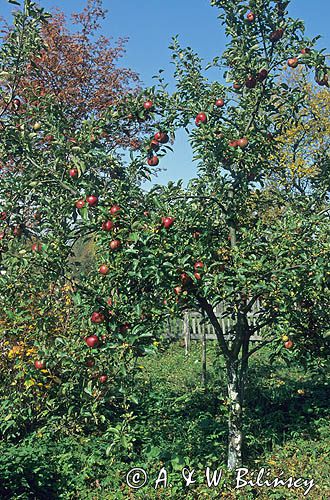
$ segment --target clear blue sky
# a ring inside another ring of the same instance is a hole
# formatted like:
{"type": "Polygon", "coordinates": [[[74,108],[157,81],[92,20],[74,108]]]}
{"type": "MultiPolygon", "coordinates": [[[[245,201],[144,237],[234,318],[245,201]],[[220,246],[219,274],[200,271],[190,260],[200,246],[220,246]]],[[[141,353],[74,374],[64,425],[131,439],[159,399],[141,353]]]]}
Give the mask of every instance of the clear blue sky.
{"type": "MultiPolygon", "coordinates": [[[[121,36],[129,38],[126,55],[122,60],[122,64],[135,70],[140,76],[145,85],[153,85],[152,76],[157,74],[160,68],[165,70],[165,74],[170,80],[173,69],[170,63],[170,52],[168,48],[172,36],[178,34],[182,45],[189,45],[194,49],[207,61],[222,53],[225,41],[222,28],[217,19],[217,10],[209,5],[209,0],[104,0],[104,5],[108,10],[108,15],[103,25],[103,33],[116,39],[121,36]]],[[[307,35],[312,36],[320,33],[323,37],[318,46],[330,48],[329,24],[330,14],[330,0],[291,0],[290,9],[290,15],[305,20],[307,35]]],[[[182,178],[186,180],[195,175],[195,168],[192,164],[190,148],[187,144],[185,135],[180,133],[177,137],[174,153],[166,156],[161,162],[166,171],[160,174],[158,182],[165,182],[182,178]]],[[[80,11],[85,2],[76,0],[39,0],[40,5],[48,10],[57,7],[69,14],[73,11],[80,11]]],[[[0,0],[0,15],[8,17],[14,6],[8,4],[7,0],[0,0]]]]}

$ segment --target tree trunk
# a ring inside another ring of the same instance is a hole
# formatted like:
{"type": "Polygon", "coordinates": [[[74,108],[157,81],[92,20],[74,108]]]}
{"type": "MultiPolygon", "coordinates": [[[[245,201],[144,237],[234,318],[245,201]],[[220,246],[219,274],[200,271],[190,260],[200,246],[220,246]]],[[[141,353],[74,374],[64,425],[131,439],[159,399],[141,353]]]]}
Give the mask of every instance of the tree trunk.
{"type": "Polygon", "coordinates": [[[230,410],[228,424],[229,435],[228,438],[228,470],[234,470],[242,466],[242,442],[243,438],[242,431],[242,416],[243,390],[244,378],[241,379],[239,375],[239,361],[227,361],[227,385],[228,395],[230,402],[230,410]]]}

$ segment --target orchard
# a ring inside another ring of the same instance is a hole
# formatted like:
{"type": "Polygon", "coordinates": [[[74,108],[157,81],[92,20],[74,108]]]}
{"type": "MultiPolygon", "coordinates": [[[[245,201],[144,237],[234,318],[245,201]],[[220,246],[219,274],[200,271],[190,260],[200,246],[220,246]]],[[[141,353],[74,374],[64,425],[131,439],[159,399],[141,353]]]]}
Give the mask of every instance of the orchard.
{"type": "Polygon", "coordinates": [[[323,50],[316,49],[318,38],[308,39],[303,22],[288,15],[289,0],[210,1],[227,37],[226,50],[212,61],[212,68],[220,73],[218,81],[208,81],[201,57],[174,37],[171,47],[176,89],[169,93],[161,78],[156,86],[144,89],[131,69],[113,70],[121,46],[107,49],[100,38],[101,61],[93,56],[94,28],[103,13],[100,1],[88,2],[78,36],[70,38],[59,15],[52,17],[30,0],[26,0],[3,37],[1,46],[0,141],[0,256],[2,381],[4,423],[0,431],[7,442],[23,439],[31,429],[67,436],[103,436],[108,443],[107,456],[124,449],[125,460],[142,445],[132,429],[145,409],[144,390],[137,389],[144,360],[166,357],[162,345],[168,318],[182,318],[184,311],[200,311],[216,332],[214,366],[221,366],[227,424],[226,468],[231,472],[245,464],[244,417],[253,409],[248,407],[250,364],[263,351],[267,353],[264,370],[283,362],[306,366],[316,362],[322,364],[329,351],[330,312],[329,165],[329,123],[326,116],[316,121],[309,89],[324,93],[321,102],[329,108],[327,59],[323,50]],[[198,173],[184,188],[182,181],[156,185],[158,168],[176,146],[176,135],[184,129],[198,165],[198,173]],[[227,305],[222,317],[233,321],[229,336],[215,310],[223,302],[227,305]],[[96,87],[87,89],[89,76],[98,66],[104,77],[96,87]],[[256,301],[261,305],[252,323],[249,318],[256,301]],[[302,72],[298,83],[288,72],[302,72]],[[250,340],[256,334],[262,338],[257,343],[250,340]],[[68,62],[76,66],[70,75],[68,62]]]}

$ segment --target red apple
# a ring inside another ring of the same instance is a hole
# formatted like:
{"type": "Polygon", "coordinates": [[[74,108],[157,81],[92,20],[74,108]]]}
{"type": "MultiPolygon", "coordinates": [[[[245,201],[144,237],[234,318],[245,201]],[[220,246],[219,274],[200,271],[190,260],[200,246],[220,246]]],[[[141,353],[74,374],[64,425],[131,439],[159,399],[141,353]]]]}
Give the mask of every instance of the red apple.
{"type": "Polygon", "coordinates": [[[150,158],[148,158],[147,162],[149,166],[157,166],[159,163],[159,158],[155,155],[150,158]]]}
{"type": "Polygon", "coordinates": [[[13,228],[13,235],[19,237],[22,235],[22,230],[21,226],[18,225],[13,228]]]}
{"type": "Polygon", "coordinates": [[[268,75],[268,71],[266,69],[262,69],[262,71],[261,69],[257,76],[257,80],[260,82],[264,81],[267,77],[268,75]]]}
{"type": "Polygon", "coordinates": [[[99,382],[103,384],[104,383],[106,383],[108,379],[107,375],[101,375],[99,378],[99,382]]]}
{"type": "Polygon", "coordinates": [[[86,197],[86,200],[89,206],[92,207],[96,206],[98,203],[98,197],[94,195],[90,195],[86,197]]]}
{"type": "Polygon", "coordinates": [[[3,231],[1,231],[0,234],[0,240],[2,240],[5,236],[5,232],[3,231]]]}
{"type": "Polygon", "coordinates": [[[108,266],[104,264],[99,267],[99,273],[103,275],[107,275],[109,272],[110,271],[108,266]]]}
{"type": "Polygon", "coordinates": [[[44,137],[44,141],[47,142],[52,142],[54,140],[54,136],[50,134],[48,134],[44,137]]]}
{"type": "Polygon", "coordinates": [[[274,43],[278,41],[283,37],[284,31],[281,27],[280,29],[275,30],[271,33],[269,37],[270,41],[274,43]]]}
{"type": "Polygon", "coordinates": [[[197,272],[198,269],[202,269],[204,266],[203,262],[199,261],[198,261],[194,264],[194,268],[197,272]]]}
{"type": "Polygon", "coordinates": [[[172,217],[166,217],[162,218],[162,223],[164,228],[167,229],[173,224],[175,219],[172,217]]]}
{"type": "Polygon", "coordinates": [[[94,348],[95,347],[99,344],[99,340],[98,336],[94,335],[92,335],[85,338],[85,341],[88,347],[94,348]]]}
{"type": "Polygon", "coordinates": [[[85,205],[85,201],[82,199],[78,200],[77,200],[75,204],[76,208],[78,209],[82,209],[85,205]]]}
{"type": "Polygon", "coordinates": [[[288,61],[288,66],[292,68],[296,68],[298,66],[299,62],[297,58],[295,56],[294,58],[290,58],[288,61]]]}
{"type": "Polygon", "coordinates": [[[252,89],[256,87],[257,80],[256,79],[253,75],[249,75],[246,80],[245,83],[246,87],[250,89],[252,89]]]}
{"type": "Polygon", "coordinates": [[[220,108],[224,106],[225,104],[224,100],[221,98],[219,99],[217,99],[215,103],[216,108],[217,107],[221,107],[220,108]]]}
{"type": "Polygon", "coordinates": [[[284,343],[284,347],[287,349],[291,349],[293,347],[293,343],[292,340],[289,340],[284,343]]]}
{"type": "Polygon", "coordinates": [[[198,280],[202,279],[201,278],[201,274],[197,272],[194,272],[194,277],[198,280]]]}
{"type": "Polygon", "coordinates": [[[228,143],[229,146],[234,148],[238,147],[238,141],[236,140],[230,140],[228,143]]]}
{"type": "Polygon", "coordinates": [[[252,12],[248,12],[247,16],[246,17],[249,22],[253,22],[255,19],[255,14],[252,12]]]}
{"type": "Polygon", "coordinates": [[[198,239],[200,237],[201,233],[201,232],[197,230],[195,231],[194,231],[192,235],[194,239],[198,239]]]}
{"type": "Polygon", "coordinates": [[[246,137],[242,137],[244,138],[240,138],[237,142],[237,145],[242,149],[244,149],[248,144],[248,139],[246,137]]]}
{"type": "Polygon", "coordinates": [[[118,205],[113,205],[110,209],[110,213],[113,215],[117,215],[118,213],[119,211],[120,213],[121,207],[118,205]]]}
{"type": "Polygon", "coordinates": [[[105,231],[111,231],[114,227],[114,223],[110,220],[109,220],[102,222],[102,224],[101,229],[105,231]]]}
{"type": "Polygon", "coordinates": [[[96,311],[94,311],[91,316],[91,322],[98,324],[104,322],[105,318],[104,314],[96,311]]]}
{"type": "Polygon", "coordinates": [[[39,243],[34,243],[33,245],[32,243],[31,250],[34,252],[40,252],[42,249],[42,245],[39,243]]]}
{"type": "Polygon", "coordinates": [[[115,250],[119,249],[121,245],[121,241],[119,239],[115,239],[111,241],[109,245],[110,245],[110,249],[114,251],[115,250]]]}
{"type": "Polygon", "coordinates": [[[188,285],[191,281],[191,277],[185,272],[182,272],[180,276],[182,284],[184,285],[188,285]]]}
{"type": "Polygon", "coordinates": [[[182,288],[180,286],[176,286],[174,289],[174,291],[176,295],[180,295],[182,291],[182,288]]]}
{"type": "Polygon", "coordinates": [[[78,173],[78,170],[75,168],[73,168],[69,170],[69,176],[73,178],[76,177],[77,177],[78,173]]]}
{"type": "Polygon", "coordinates": [[[168,134],[164,132],[159,131],[154,135],[154,139],[158,142],[164,144],[168,142],[169,140],[169,138],[168,134]]]}
{"type": "Polygon", "coordinates": [[[153,102],[150,100],[146,100],[148,101],[145,101],[143,105],[144,109],[149,110],[153,108],[153,102]]]}
{"type": "Polygon", "coordinates": [[[123,333],[127,332],[131,327],[130,323],[126,322],[124,324],[120,326],[120,332],[123,333]]]}
{"type": "Polygon", "coordinates": [[[44,369],[45,367],[45,362],[40,360],[36,360],[34,363],[35,368],[39,370],[44,369]]]}
{"type": "Polygon", "coordinates": [[[150,213],[150,212],[146,210],[146,211],[143,212],[143,214],[145,217],[149,217],[150,213]]]}
{"type": "Polygon", "coordinates": [[[312,49],[305,47],[307,48],[302,48],[301,50],[301,54],[305,55],[310,54],[311,50],[312,49]]]}
{"type": "Polygon", "coordinates": [[[235,90],[240,90],[242,86],[239,82],[235,81],[237,82],[234,82],[233,87],[235,90]]]}
{"type": "Polygon", "coordinates": [[[3,212],[0,212],[0,220],[2,220],[2,221],[6,220],[7,216],[7,213],[5,211],[1,211],[3,212]]]}
{"type": "Polygon", "coordinates": [[[199,125],[201,123],[206,123],[207,121],[207,116],[204,112],[200,112],[196,117],[195,121],[196,125],[199,125]]]}
{"type": "Polygon", "coordinates": [[[156,152],[160,149],[160,145],[159,142],[154,139],[152,139],[150,143],[150,149],[151,149],[156,152]]]}

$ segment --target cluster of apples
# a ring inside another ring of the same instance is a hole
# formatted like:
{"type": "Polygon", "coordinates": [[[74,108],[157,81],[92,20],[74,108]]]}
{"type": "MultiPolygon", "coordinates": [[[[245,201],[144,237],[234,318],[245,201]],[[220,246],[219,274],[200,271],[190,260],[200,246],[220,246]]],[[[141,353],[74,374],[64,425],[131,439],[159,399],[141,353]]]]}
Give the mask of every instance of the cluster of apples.
{"type": "Polygon", "coordinates": [[[85,205],[87,201],[88,206],[93,207],[97,206],[99,201],[97,196],[95,195],[88,195],[86,198],[86,200],[82,199],[77,200],[75,203],[75,205],[77,209],[82,209],[85,205]]]}
{"type": "MultiPolygon", "coordinates": [[[[181,280],[182,286],[177,286],[173,289],[176,295],[180,295],[185,287],[189,287],[192,283],[192,279],[186,272],[182,272],[180,276],[181,280]]],[[[194,265],[194,273],[193,273],[196,280],[201,280],[202,276],[201,275],[201,270],[203,269],[204,265],[202,261],[196,261],[194,265]]]]}
{"type": "Polygon", "coordinates": [[[283,343],[284,341],[284,347],[287,349],[291,349],[293,346],[294,345],[292,340],[290,339],[289,338],[287,335],[283,335],[282,338],[283,343]]]}
{"type": "Polygon", "coordinates": [[[155,154],[160,148],[162,144],[166,144],[169,140],[169,137],[167,133],[162,131],[157,131],[159,132],[156,132],[153,139],[151,140],[149,150],[149,155],[147,161],[148,165],[153,167],[158,165],[159,163],[159,159],[157,155],[155,154]]]}

